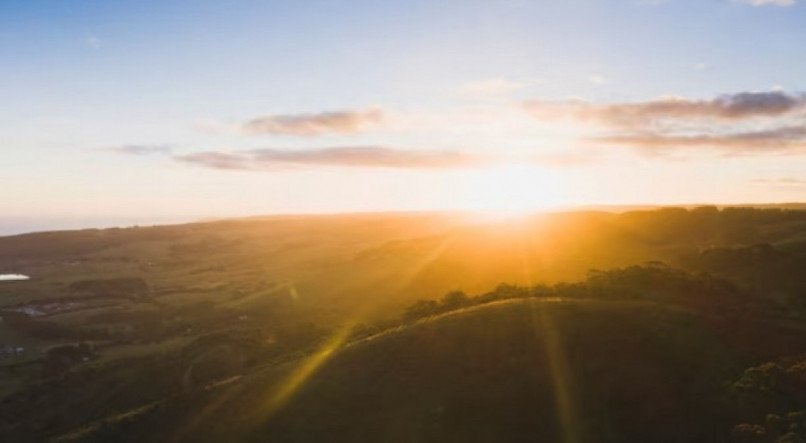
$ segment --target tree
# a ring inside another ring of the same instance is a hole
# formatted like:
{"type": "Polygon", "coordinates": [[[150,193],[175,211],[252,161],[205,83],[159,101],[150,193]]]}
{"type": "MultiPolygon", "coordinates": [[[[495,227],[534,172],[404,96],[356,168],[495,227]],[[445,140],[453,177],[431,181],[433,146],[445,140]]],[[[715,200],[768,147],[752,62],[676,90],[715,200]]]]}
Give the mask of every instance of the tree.
{"type": "Polygon", "coordinates": [[[415,321],[419,319],[433,315],[438,312],[438,306],[436,302],[432,300],[418,300],[406,310],[403,316],[405,321],[415,321]]]}
{"type": "Polygon", "coordinates": [[[471,303],[470,299],[464,292],[460,291],[452,291],[443,296],[441,300],[440,306],[443,311],[448,311],[462,308],[467,306],[471,303]]]}

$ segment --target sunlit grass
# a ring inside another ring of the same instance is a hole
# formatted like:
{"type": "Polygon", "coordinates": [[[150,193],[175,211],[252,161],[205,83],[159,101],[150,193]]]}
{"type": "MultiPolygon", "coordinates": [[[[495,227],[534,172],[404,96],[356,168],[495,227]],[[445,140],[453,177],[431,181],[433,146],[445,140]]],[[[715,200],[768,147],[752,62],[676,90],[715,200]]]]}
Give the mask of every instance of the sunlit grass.
{"type": "Polygon", "coordinates": [[[268,418],[272,416],[287,403],[306,381],[336,352],[345,344],[350,335],[353,328],[358,322],[354,320],[345,324],[341,327],[317,350],[311,355],[303,360],[281,384],[279,388],[271,397],[265,407],[264,415],[268,418]]]}
{"type": "MultiPolygon", "coordinates": [[[[287,377],[282,380],[269,396],[261,413],[261,421],[267,421],[287,404],[312,376],[347,343],[355,326],[371,315],[382,301],[381,299],[369,297],[363,305],[358,307],[348,321],[344,323],[319,347],[311,354],[299,362],[287,377]]],[[[448,236],[420,260],[407,270],[399,275],[399,279],[391,284],[396,291],[404,288],[431,263],[443,254],[454,238],[448,236]]]]}

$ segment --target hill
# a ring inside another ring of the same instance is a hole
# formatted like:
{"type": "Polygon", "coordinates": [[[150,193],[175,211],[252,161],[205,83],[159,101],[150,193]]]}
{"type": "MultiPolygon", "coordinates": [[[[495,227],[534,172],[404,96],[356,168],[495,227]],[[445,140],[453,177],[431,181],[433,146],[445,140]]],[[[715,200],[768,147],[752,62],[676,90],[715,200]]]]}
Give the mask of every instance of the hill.
{"type": "MultiPolygon", "coordinates": [[[[506,220],[484,220],[451,214],[380,214],[265,218],[143,228],[51,232],[0,238],[0,273],[23,273],[32,279],[0,283],[0,438],[13,441],[74,440],[161,440],[177,434],[181,441],[318,438],[331,430],[348,439],[359,429],[373,429],[394,441],[385,423],[393,413],[425,438],[449,439],[466,432],[483,437],[481,415],[489,415],[491,430],[513,429],[512,439],[545,431],[547,439],[566,434],[556,412],[537,432],[521,412],[507,410],[501,397],[526,402],[493,373],[498,370],[523,384],[527,371],[544,381],[557,372],[569,375],[580,411],[577,438],[595,441],[597,433],[613,439],[650,435],[648,429],[623,423],[627,416],[670,426],[669,435],[690,438],[733,435],[756,435],[756,441],[773,441],[798,422],[797,413],[806,407],[801,381],[806,305],[806,211],[777,209],[697,207],[612,213],[600,212],[553,213],[506,220]],[[458,415],[436,416],[440,429],[425,432],[416,399],[428,400],[431,391],[440,393],[432,405],[458,405],[462,395],[485,414],[472,416],[466,431],[458,427],[458,415]],[[615,400],[636,380],[657,381],[643,386],[648,404],[669,406],[666,423],[629,403],[615,403],[601,389],[614,389],[615,400]],[[566,353],[565,359],[548,359],[538,340],[549,336],[539,316],[526,315],[533,300],[550,319],[562,319],[552,349],[566,353]],[[686,410],[703,412],[703,422],[692,422],[690,437],[673,423],[691,419],[686,410]],[[515,367],[494,369],[465,366],[464,357],[493,366],[511,359],[515,367]],[[241,422],[268,404],[276,411],[252,422],[241,422]],[[335,397],[361,405],[375,405],[356,415],[335,397]],[[687,380],[693,388],[668,401],[664,397],[678,392],[679,380],[687,380]],[[318,398],[331,398],[332,413],[317,407],[318,398]],[[398,384],[417,398],[393,397],[398,384]],[[522,428],[489,411],[499,407],[522,428]],[[697,404],[715,401],[723,408],[705,411],[697,404]],[[538,325],[528,340],[524,318],[538,325]],[[375,391],[365,392],[362,383],[378,379],[375,391]],[[427,341],[437,347],[444,360],[429,354],[427,341]],[[305,432],[292,417],[308,417],[305,432]],[[472,347],[489,339],[491,349],[472,347]],[[376,416],[375,425],[358,419],[376,416]],[[413,382],[402,375],[421,373],[413,382]],[[332,391],[341,382],[348,391],[332,391]]],[[[555,391],[532,383],[531,401],[542,411],[557,411],[555,391]]]]}
{"type": "Polygon", "coordinates": [[[645,301],[539,300],[506,300],[443,315],[400,330],[348,345],[303,380],[298,392],[281,408],[274,408],[275,396],[300,368],[292,365],[255,374],[214,395],[159,407],[125,427],[113,427],[97,435],[98,440],[129,435],[155,441],[306,441],[577,441],[729,441],[733,428],[747,418],[730,387],[750,362],[778,357],[780,346],[768,347],[773,342],[797,352],[806,352],[806,331],[764,327],[733,331],[727,321],[645,301]],[[179,429],[175,435],[140,434],[155,429],[179,429]],[[180,415],[185,421],[178,427],[165,426],[180,415]]]}
{"type": "Polygon", "coordinates": [[[154,441],[381,441],[385,442],[442,441],[514,442],[529,441],[609,442],[658,441],[745,441],[745,429],[763,429],[764,437],[752,441],[774,441],[787,433],[789,425],[803,425],[797,408],[806,405],[797,383],[806,383],[806,371],[781,369],[773,397],[768,394],[764,376],[780,361],[788,369],[799,367],[791,359],[806,354],[806,325],[763,307],[727,286],[665,268],[625,269],[591,277],[584,285],[572,290],[565,286],[525,288],[502,287],[449,308],[372,334],[349,338],[337,335],[304,358],[263,368],[218,387],[161,404],[129,421],[110,423],[93,430],[88,441],[101,441],[126,437],[154,441]],[[638,282],[658,283],[662,279],[679,282],[651,295],[638,282]],[[771,416],[780,418],[780,429],[765,422],[771,416]],[[637,292],[628,292],[628,281],[637,292]],[[589,297],[604,290],[603,297],[589,297]]]}

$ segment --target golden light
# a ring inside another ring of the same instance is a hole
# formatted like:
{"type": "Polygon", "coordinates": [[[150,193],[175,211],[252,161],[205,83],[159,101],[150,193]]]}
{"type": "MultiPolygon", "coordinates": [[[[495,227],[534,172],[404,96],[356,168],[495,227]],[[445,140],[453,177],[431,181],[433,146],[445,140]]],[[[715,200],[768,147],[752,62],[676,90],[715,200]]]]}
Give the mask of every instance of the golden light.
{"type": "MultiPolygon", "coordinates": [[[[259,423],[264,423],[285,406],[312,376],[337,353],[344,347],[348,345],[354,327],[370,316],[378,306],[381,300],[377,298],[369,298],[366,302],[357,307],[352,316],[343,324],[319,347],[306,357],[299,360],[284,378],[276,385],[271,386],[263,406],[252,419],[259,423]]],[[[438,244],[421,259],[412,264],[410,268],[401,270],[395,274],[396,280],[386,283],[399,290],[405,288],[409,283],[435,260],[441,256],[454,240],[453,236],[448,236],[438,244]]],[[[215,409],[210,409],[207,413],[213,413],[215,409]]]]}
{"type": "Polygon", "coordinates": [[[510,218],[538,211],[542,211],[559,207],[566,203],[563,199],[561,186],[556,175],[552,171],[526,164],[510,164],[487,168],[482,170],[475,171],[469,175],[464,192],[464,198],[467,209],[480,213],[487,217],[498,218],[510,218]]]}

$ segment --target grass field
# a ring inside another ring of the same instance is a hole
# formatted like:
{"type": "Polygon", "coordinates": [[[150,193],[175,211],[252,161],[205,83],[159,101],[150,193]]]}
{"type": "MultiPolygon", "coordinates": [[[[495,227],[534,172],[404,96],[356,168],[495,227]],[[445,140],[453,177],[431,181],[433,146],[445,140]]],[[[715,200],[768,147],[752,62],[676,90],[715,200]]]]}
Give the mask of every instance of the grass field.
{"type": "Polygon", "coordinates": [[[32,363],[3,376],[0,437],[44,439],[74,435],[88,441],[116,440],[123,435],[158,440],[148,429],[175,429],[185,441],[231,441],[227,435],[250,440],[319,441],[336,434],[357,442],[376,432],[388,441],[483,441],[499,434],[513,441],[530,438],[557,439],[576,428],[576,441],[635,441],[666,435],[674,441],[730,437],[736,425],[761,426],[773,436],[766,414],[784,415],[806,407],[801,397],[788,391],[764,397],[756,375],[749,406],[728,388],[750,368],[763,375],[777,367],[795,381],[803,343],[806,282],[801,271],[806,264],[806,212],[788,210],[713,207],[612,213],[588,212],[549,214],[508,221],[484,221],[455,214],[393,214],[267,218],[159,227],[43,233],[0,238],[0,270],[31,275],[31,281],[0,283],[0,342],[33,347],[32,363]],[[691,422],[690,434],[676,434],[675,420],[691,422]],[[652,400],[653,408],[638,407],[640,394],[652,400]],[[565,377],[566,392],[557,392],[559,376],[565,377]]]}

